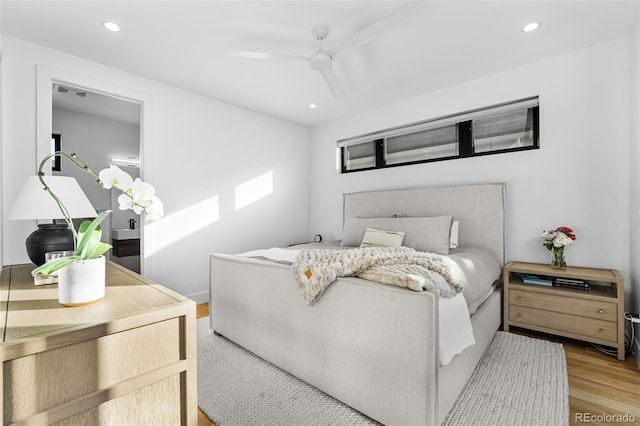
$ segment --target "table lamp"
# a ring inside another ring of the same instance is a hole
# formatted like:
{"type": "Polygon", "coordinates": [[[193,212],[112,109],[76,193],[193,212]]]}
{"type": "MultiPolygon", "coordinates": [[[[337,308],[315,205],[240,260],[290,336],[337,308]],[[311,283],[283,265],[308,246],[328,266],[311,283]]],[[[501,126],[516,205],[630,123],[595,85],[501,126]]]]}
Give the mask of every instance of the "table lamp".
{"type": "MultiPolygon", "coordinates": [[[[44,190],[38,176],[30,176],[23,186],[8,213],[7,220],[44,220],[63,219],[64,217],[58,205],[48,192],[44,190]]],[[[27,253],[31,261],[38,266],[45,263],[45,253],[55,251],[74,250],[73,232],[66,223],[45,223],[38,225],[38,229],[28,236],[26,240],[27,253]]],[[[93,218],[97,216],[96,211],[82,190],[75,178],[63,176],[45,176],[44,180],[55,195],[59,198],[66,208],[71,218],[93,218]]]]}

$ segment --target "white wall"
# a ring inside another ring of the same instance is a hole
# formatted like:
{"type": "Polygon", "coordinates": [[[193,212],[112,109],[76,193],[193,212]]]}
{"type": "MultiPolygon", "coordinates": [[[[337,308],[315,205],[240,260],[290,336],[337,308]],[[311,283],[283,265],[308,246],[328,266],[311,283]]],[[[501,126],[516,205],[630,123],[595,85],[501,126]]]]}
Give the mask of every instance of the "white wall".
{"type": "MultiPolygon", "coordinates": [[[[640,313],[640,42],[640,14],[638,14],[632,34],[629,53],[631,61],[630,66],[631,83],[630,87],[631,101],[630,115],[631,119],[630,159],[631,173],[631,192],[630,197],[632,205],[631,238],[631,249],[630,262],[631,266],[630,281],[633,290],[629,304],[631,312],[640,313]]],[[[636,339],[635,345],[636,351],[636,361],[640,367],[640,325],[635,325],[636,339]]]]}
{"type": "MultiPolygon", "coordinates": [[[[166,215],[161,221],[147,226],[151,238],[145,239],[145,255],[154,257],[151,268],[144,273],[151,278],[199,301],[206,301],[208,284],[208,254],[212,252],[236,252],[255,248],[283,244],[308,238],[308,130],[300,126],[169,86],[47,48],[4,36],[2,41],[4,121],[2,171],[2,196],[4,213],[25,179],[36,171],[36,63],[147,94],[152,100],[152,122],[151,149],[144,152],[144,162],[152,174],[143,176],[156,188],[158,196],[164,201],[166,215]],[[272,192],[240,210],[235,209],[235,189],[237,185],[268,172],[272,172],[272,192]]],[[[35,223],[7,222],[3,219],[4,264],[27,262],[23,239],[35,228],[35,223]]]]}
{"type": "Polygon", "coordinates": [[[629,280],[630,185],[629,180],[629,39],[625,38],[549,59],[390,105],[312,129],[311,158],[311,206],[310,233],[323,233],[329,238],[340,239],[342,222],[342,193],[369,190],[463,183],[507,182],[506,260],[549,262],[549,253],[542,245],[539,236],[542,230],[560,226],[570,226],[577,232],[577,242],[567,250],[568,263],[575,265],[616,268],[629,280]],[[540,149],[528,151],[438,162],[346,174],[336,172],[336,140],[390,127],[534,95],[540,95],[540,149]]]}

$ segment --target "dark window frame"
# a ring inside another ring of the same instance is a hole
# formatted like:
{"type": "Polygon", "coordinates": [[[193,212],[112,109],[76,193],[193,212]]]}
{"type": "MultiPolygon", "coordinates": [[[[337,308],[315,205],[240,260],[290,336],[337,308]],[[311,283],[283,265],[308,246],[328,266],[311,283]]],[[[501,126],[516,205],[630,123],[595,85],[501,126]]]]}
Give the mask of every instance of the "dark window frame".
{"type": "MultiPolygon", "coordinates": [[[[53,152],[61,151],[61,134],[52,133],[52,139],[54,143],[53,150],[52,154],[53,152]]],[[[52,158],[52,171],[61,171],[61,157],[57,156],[56,156],[52,158]]]]}
{"type": "MultiPolygon", "coordinates": [[[[384,146],[385,138],[377,137],[354,144],[375,142],[375,153],[376,157],[375,162],[375,166],[351,170],[347,170],[346,157],[346,151],[350,145],[340,146],[341,173],[350,173],[395,167],[451,160],[455,159],[479,157],[489,155],[526,151],[535,149],[539,149],[539,105],[525,107],[528,110],[532,110],[533,121],[532,126],[533,133],[532,138],[532,144],[527,146],[508,148],[478,152],[474,152],[473,119],[462,119],[456,123],[458,131],[458,155],[412,161],[401,162],[393,164],[386,164],[384,156],[385,148],[384,146]]],[[[514,108],[513,111],[520,110],[520,108],[514,108]]],[[[490,110],[494,107],[489,107],[485,110],[490,110]]],[[[514,104],[520,101],[515,101],[514,104]]]]}

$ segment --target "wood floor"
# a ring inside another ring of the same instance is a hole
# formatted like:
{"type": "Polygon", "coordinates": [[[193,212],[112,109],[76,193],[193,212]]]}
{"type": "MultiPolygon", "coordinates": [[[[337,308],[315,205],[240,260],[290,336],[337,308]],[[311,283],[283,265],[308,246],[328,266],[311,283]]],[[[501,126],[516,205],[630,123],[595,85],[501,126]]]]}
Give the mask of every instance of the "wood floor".
{"type": "MultiPolygon", "coordinates": [[[[570,405],[570,426],[576,426],[588,423],[602,425],[640,425],[640,372],[633,356],[629,357],[623,362],[619,361],[614,357],[603,354],[588,344],[567,339],[557,338],[547,335],[521,332],[532,337],[544,338],[562,343],[567,357],[570,405]],[[626,415],[627,419],[613,417],[626,415]],[[610,418],[596,418],[605,415],[610,418]],[[632,416],[634,421],[628,421],[632,416]]],[[[198,420],[198,426],[205,426],[216,425],[200,410],[198,420]]],[[[209,315],[209,308],[208,304],[197,305],[197,318],[209,315]]]]}
{"type": "MultiPolygon", "coordinates": [[[[202,410],[198,409],[198,426],[208,426],[215,425],[215,423],[209,419],[206,415],[202,410]]],[[[209,315],[209,306],[210,305],[207,303],[196,305],[196,316],[198,319],[209,315]]]]}
{"type": "Polygon", "coordinates": [[[562,343],[566,354],[569,386],[570,418],[570,425],[575,426],[588,424],[607,425],[640,425],[640,371],[633,356],[629,356],[624,362],[618,361],[616,357],[603,354],[588,343],[532,332],[522,332],[521,334],[562,343]],[[618,415],[636,419],[631,421],[613,417],[618,415]],[[594,421],[593,417],[606,415],[611,418],[599,418],[594,421]],[[586,420],[591,417],[591,421],[586,420]]]}

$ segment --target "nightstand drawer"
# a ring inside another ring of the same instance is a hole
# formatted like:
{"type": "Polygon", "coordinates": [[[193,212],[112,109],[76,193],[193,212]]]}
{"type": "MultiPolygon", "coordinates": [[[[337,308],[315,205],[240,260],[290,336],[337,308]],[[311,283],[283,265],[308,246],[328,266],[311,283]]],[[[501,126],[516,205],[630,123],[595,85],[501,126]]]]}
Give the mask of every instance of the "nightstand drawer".
{"type": "Polygon", "coordinates": [[[509,311],[509,320],[516,326],[520,324],[538,327],[600,339],[612,342],[617,342],[617,323],[608,321],[604,321],[572,315],[515,305],[511,305],[509,311]]]}
{"type": "Polygon", "coordinates": [[[612,322],[616,322],[617,318],[617,304],[615,303],[592,300],[579,299],[571,297],[563,296],[557,293],[551,294],[546,294],[535,292],[521,290],[511,287],[509,294],[509,304],[562,313],[571,313],[572,316],[577,316],[612,322]]]}

